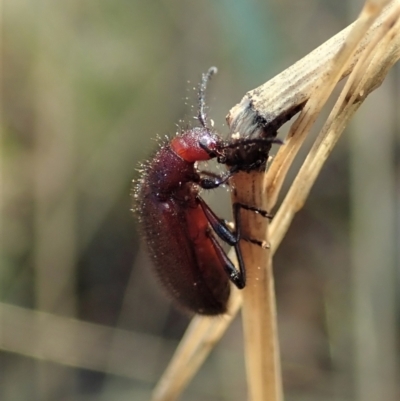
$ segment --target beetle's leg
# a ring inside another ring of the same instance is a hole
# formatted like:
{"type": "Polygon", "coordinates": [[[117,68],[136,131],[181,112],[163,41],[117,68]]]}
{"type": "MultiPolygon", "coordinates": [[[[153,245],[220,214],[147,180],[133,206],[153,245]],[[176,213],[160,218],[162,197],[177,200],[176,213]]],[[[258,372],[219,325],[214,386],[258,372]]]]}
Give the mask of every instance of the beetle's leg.
{"type": "Polygon", "coordinates": [[[233,246],[238,243],[239,239],[238,238],[238,231],[236,225],[234,230],[231,228],[229,226],[225,220],[218,217],[204,200],[198,195],[197,199],[204,213],[212,228],[218,236],[222,240],[227,243],[231,246],[233,246]]]}
{"type": "Polygon", "coordinates": [[[231,169],[231,170],[221,175],[216,174],[216,173],[204,171],[205,172],[200,172],[198,180],[197,184],[198,183],[202,189],[214,189],[226,183],[229,179],[236,171],[235,169],[231,169]]]}
{"type": "MultiPolygon", "coordinates": [[[[245,209],[259,213],[263,216],[269,218],[270,216],[267,212],[258,210],[259,209],[238,203],[233,203],[233,213],[235,228],[233,229],[228,225],[226,221],[218,217],[202,198],[198,195],[197,199],[203,211],[213,230],[221,240],[234,247],[239,266],[239,273],[236,269],[232,270],[231,266],[225,269],[233,283],[239,287],[237,283],[238,281],[245,283],[246,273],[242,254],[239,243],[241,239],[248,241],[264,248],[269,248],[269,245],[262,241],[244,237],[241,232],[241,226],[240,209],[245,209]]],[[[215,248],[224,251],[214,236],[210,236],[215,248]]],[[[224,266],[228,266],[227,262],[222,259],[224,266]]],[[[224,252],[225,257],[229,259],[225,254],[224,252]]]]}
{"type": "MultiPolygon", "coordinates": [[[[227,274],[229,278],[238,289],[244,288],[246,279],[245,274],[244,263],[242,257],[241,252],[237,253],[238,262],[239,266],[239,270],[236,268],[222,247],[218,241],[214,236],[210,228],[207,233],[212,243],[217,255],[227,274]]],[[[236,244],[235,247],[236,250],[236,244]]]]}
{"type": "Polygon", "coordinates": [[[241,223],[240,210],[243,209],[252,211],[259,214],[263,217],[270,219],[273,217],[268,212],[257,208],[240,203],[237,202],[232,205],[233,209],[233,213],[236,233],[238,242],[241,239],[249,242],[259,246],[265,249],[269,249],[270,245],[264,241],[262,241],[244,236],[241,232],[241,223]]]}
{"type": "Polygon", "coordinates": [[[241,240],[239,239],[244,239],[248,241],[256,244],[262,246],[263,243],[264,242],[243,237],[241,233],[240,214],[240,209],[244,209],[256,212],[263,216],[263,217],[270,218],[272,217],[265,211],[250,206],[244,205],[240,203],[234,203],[233,208],[234,228],[232,229],[224,219],[219,218],[202,198],[198,195],[197,199],[205,214],[211,226],[220,239],[232,246],[234,246],[241,240]]]}
{"type": "MultiPolygon", "coordinates": [[[[206,189],[214,189],[226,183],[233,174],[236,173],[236,169],[232,167],[232,169],[223,175],[219,175],[216,173],[206,171],[202,171],[199,175],[197,181],[201,188],[206,189]]],[[[261,209],[237,202],[233,204],[233,209],[237,208],[241,208],[247,210],[254,211],[262,216],[267,218],[272,219],[273,215],[269,214],[268,212],[261,209]]]]}
{"type": "MultiPolygon", "coordinates": [[[[240,227],[238,229],[237,224],[234,231],[228,225],[225,220],[219,218],[212,210],[202,198],[198,195],[197,199],[203,211],[213,230],[221,240],[234,247],[238,262],[239,270],[235,269],[231,261],[230,267],[227,263],[223,263],[230,279],[239,289],[244,287],[246,279],[245,269],[242,255],[239,244],[240,236],[240,227]],[[234,269],[232,271],[232,265],[234,269]]],[[[221,246],[211,232],[210,238],[219,256],[221,256],[221,252],[229,259],[226,255],[221,246]]]]}
{"type": "Polygon", "coordinates": [[[259,214],[263,217],[270,219],[274,218],[272,217],[274,216],[268,213],[268,212],[258,208],[246,205],[247,204],[238,203],[234,203],[233,205],[233,209],[237,208],[239,209],[241,208],[247,210],[254,211],[254,212],[259,214]]]}
{"type": "Polygon", "coordinates": [[[269,144],[267,143],[283,145],[284,143],[281,139],[274,137],[267,137],[265,138],[254,138],[240,139],[236,141],[232,142],[224,143],[221,147],[221,149],[232,148],[238,147],[239,146],[257,144],[269,144]]]}

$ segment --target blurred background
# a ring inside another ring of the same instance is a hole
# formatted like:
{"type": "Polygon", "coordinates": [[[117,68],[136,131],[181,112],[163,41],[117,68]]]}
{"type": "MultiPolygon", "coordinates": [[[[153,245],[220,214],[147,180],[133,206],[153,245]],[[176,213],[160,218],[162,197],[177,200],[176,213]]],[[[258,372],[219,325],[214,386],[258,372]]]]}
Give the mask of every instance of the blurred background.
{"type": "MultiPolygon", "coordinates": [[[[0,171],[1,230],[0,279],[0,401],[95,400],[147,400],[190,321],[165,298],[154,276],[131,211],[131,180],[138,177],[137,165],[153,152],[156,135],[174,134],[179,126],[196,124],[196,91],[200,77],[212,64],[220,68],[207,93],[209,115],[222,135],[228,132],[223,120],[231,107],[249,90],[261,85],[352,22],[361,8],[361,1],[310,0],[296,1],[227,0],[190,2],[181,0],[72,0],[61,2],[46,0],[3,0],[2,8],[2,105],[0,171]]],[[[274,260],[286,400],[400,400],[399,347],[399,235],[400,231],[399,70],[394,68],[382,87],[370,96],[328,160],[304,208],[298,213],[274,260]]],[[[186,400],[245,400],[246,394],[241,324],[237,318],[181,399],[186,400]]],[[[206,196],[218,214],[230,218],[229,194],[223,188],[206,196]]],[[[297,168],[304,157],[304,152],[298,157],[297,168]]]]}

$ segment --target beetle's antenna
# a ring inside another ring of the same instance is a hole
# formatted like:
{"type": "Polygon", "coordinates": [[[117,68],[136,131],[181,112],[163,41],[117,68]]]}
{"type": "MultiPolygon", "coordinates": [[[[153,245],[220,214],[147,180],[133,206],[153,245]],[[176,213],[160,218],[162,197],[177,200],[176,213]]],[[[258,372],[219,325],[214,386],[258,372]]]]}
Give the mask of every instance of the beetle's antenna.
{"type": "Polygon", "coordinates": [[[205,92],[207,85],[208,82],[214,74],[218,71],[216,67],[210,67],[206,74],[202,74],[202,80],[199,87],[198,97],[199,103],[198,119],[201,125],[205,128],[206,128],[206,123],[205,102],[205,92]]]}

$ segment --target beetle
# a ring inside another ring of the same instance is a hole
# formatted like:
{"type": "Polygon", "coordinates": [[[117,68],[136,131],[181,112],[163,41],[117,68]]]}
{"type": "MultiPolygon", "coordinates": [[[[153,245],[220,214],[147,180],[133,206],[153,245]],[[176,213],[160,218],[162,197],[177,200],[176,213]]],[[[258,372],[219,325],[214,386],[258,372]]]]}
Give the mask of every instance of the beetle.
{"type": "Polygon", "coordinates": [[[200,195],[202,189],[207,190],[219,187],[238,171],[250,171],[265,165],[272,143],[282,143],[272,135],[265,138],[224,140],[214,131],[208,127],[205,110],[205,91],[207,83],[217,70],[212,66],[203,76],[199,89],[199,103],[198,120],[201,126],[184,130],[170,140],[162,142],[158,150],[152,158],[142,166],[141,175],[133,190],[134,208],[139,218],[139,224],[157,274],[166,290],[181,307],[194,313],[206,315],[219,315],[226,312],[230,291],[230,281],[240,289],[244,288],[246,281],[245,267],[239,243],[242,238],[260,245],[260,241],[244,238],[240,229],[240,209],[244,208],[261,213],[264,217],[269,217],[268,213],[247,205],[233,204],[234,229],[216,215],[200,195]],[[198,170],[197,163],[214,159],[228,167],[228,171],[221,175],[198,170]],[[224,251],[217,238],[235,248],[239,268],[237,269],[224,251]]]}

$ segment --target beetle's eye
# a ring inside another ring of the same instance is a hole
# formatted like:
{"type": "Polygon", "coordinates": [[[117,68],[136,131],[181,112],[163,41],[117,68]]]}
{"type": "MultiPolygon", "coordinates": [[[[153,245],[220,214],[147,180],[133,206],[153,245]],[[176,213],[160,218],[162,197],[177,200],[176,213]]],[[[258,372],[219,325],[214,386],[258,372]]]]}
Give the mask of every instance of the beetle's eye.
{"type": "Polygon", "coordinates": [[[211,156],[216,156],[216,144],[214,140],[211,138],[206,136],[199,139],[199,143],[200,147],[206,151],[211,156]]]}
{"type": "Polygon", "coordinates": [[[199,143],[202,148],[207,148],[207,150],[210,146],[210,138],[208,137],[203,137],[199,139],[199,143]]]}

